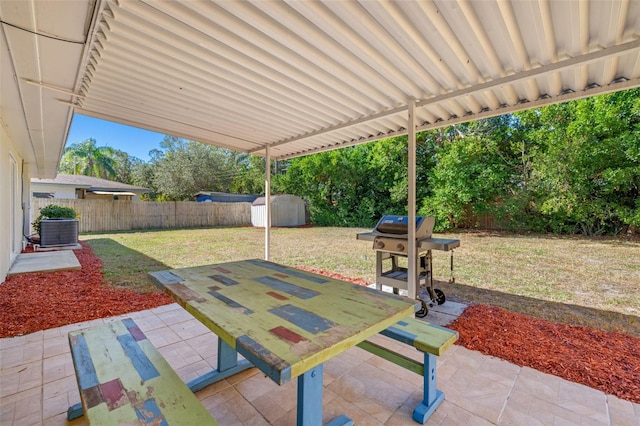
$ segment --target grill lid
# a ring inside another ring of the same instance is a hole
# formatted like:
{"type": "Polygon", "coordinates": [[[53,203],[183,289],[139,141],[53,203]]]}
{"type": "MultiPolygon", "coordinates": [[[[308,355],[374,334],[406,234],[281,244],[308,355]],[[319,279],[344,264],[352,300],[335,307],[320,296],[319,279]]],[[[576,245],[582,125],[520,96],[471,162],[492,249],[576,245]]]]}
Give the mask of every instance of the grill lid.
{"type": "MultiPolygon", "coordinates": [[[[408,239],[408,216],[402,216],[386,215],[381,218],[373,230],[374,235],[408,239]]],[[[430,217],[424,217],[416,216],[416,238],[418,239],[431,237],[436,218],[430,217]]]]}

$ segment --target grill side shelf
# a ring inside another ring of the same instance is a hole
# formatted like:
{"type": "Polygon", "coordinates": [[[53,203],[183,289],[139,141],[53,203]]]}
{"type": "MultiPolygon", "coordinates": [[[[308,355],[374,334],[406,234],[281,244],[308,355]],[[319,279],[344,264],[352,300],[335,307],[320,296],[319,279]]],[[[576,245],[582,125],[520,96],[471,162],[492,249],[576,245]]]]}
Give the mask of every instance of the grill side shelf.
{"type": "Polygon", "coordinates": [[[427,238],[429,239],[419,240],[418,243],[418,247],[430,250],[434,250],[449,251],[456,248],[460,246],[460,240],[455,239],[427,238]]]}
{"type": "Polygon", "coordinates": [[[360,233],[356,234],[356,239],[366,241],[373,241],[375,237],[376,236],[372,233],[374,232],[363,232],[365,233],[360,233]]]}
{"type": "MultiPolygon", "coordinates": [[[[454,239],[432,238],[427,238],[425,239],[418,240],[418,247],[427,250],[434,250],[449,251],[454,249],[460,246],[460,240],[454,239]]],[[[356,234],[356,239],[366,241],[374,241],[376,235],[372,232],[365,232],[356,234]]]]}

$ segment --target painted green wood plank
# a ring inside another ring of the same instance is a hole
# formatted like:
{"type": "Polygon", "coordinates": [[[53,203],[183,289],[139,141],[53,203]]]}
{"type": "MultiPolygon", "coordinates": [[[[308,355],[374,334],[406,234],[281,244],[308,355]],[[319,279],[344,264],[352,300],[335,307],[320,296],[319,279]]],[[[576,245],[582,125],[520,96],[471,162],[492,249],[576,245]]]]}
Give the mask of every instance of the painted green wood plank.
{"type": "Polygon", "coordinates": [[[129,423],[136,424],[144,411],[157,421],[161,420],[157,417],[159,412],[169,425],[195,424],[218,425],[200,402],[147,339],[124,339],[127,343],[123,346],[117,336],[131,336],[121,320],[102,325],[69,333],[69,340],[72,347],[78,336],[83,336],[100,385],[96,389],[81,392],[83,408],[90,423],[105,425],[129,423]],[[154,369],[158,371],[158,376],[148,373],[154,369]],[[135,344],[135,350],[130,349],[135,344]]]}
{"type": "Polygon", "coordinates": [[[375,355],[422,376],[424,373],[424,367],[422,363],[414,360],[401,354],[399,354],[387,348],[369,341],[364,341],[356,345],[359,347],[375,355]]]}
{"type": "MultiPolygon", "coordinates": [[[[195,317],[220,337],[230,346],[237,349],[236,341],[243,336],[249,336],[266,352],[290,367],[290,377],[294,378],[404,318],[410,317],[415,311],[415,302],[334,279],[254,259],[249,261],[242,261],[171,270],[171,274],[179,277],[181,285],[198,297],[183,298],[184,290],[169,284],[164,285],[164,290],[195,317]],[[331,327],[317,330],[307,322],[313,318],[331,327]],[[222,281],[228,280],[238,283],[233,285],[225,285],[222,281]],[[290,306],[283,315],[285,305],[290,306]],[[297,336],[291,341],[287,336],[297,336]]],[[[275,382],[282,383],[287,380],[274,378],[275,382]]]]}

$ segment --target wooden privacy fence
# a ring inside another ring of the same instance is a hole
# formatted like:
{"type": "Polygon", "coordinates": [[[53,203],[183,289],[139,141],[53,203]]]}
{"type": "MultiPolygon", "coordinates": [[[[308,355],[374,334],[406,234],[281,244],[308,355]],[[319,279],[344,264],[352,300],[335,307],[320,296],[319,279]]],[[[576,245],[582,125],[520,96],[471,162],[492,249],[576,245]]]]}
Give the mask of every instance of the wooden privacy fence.
{"type": "Polygon", "coordinates": [[[471,212],[458,226],[459,228],[464,229],[489,230],[502,230],[505,228],[503,224],[496,219],[495,215],[489,213],[478,215],[474,215],[471,212]]]}
{"type": "Polygon", "coordinates": [[[203,227],[224,226],[242,226],[251,225],[251,203],[243,202],[234,203],[200,202],[185,201],[181,202],[157,202],[118,200],[55,199],[49,199],[31,198],[31,223],[38,217],[40,208],[53,204],[75,209],[79,215],[79,233],[147,229],[161,229],[203,227]]]}

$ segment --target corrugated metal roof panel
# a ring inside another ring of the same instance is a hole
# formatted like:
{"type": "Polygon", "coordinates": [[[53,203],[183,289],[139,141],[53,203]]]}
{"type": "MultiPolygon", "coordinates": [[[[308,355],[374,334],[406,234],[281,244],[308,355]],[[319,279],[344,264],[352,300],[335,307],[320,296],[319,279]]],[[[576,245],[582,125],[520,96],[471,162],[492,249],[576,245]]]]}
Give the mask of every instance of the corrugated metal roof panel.
{"type": "Polygon", "coordinates": [[[639,12],[638,2],[505,2],[501,1],[385,2],[321,1],[270,2],[109,2],[92,59],[93,68],[84,81],[78,112],[137,123],[147,127],[260,155],[269,144],[273,158],[284,158],[406,133],[407,102],[416,99],[419,129],[427,129],[615,89],[611,81],[625,77],[624,87],[638,86],[639,23],[629,17],[639,12]]]}
{"type": "MultiPolygon", "coordinates": [[[[640,85],[640,4],[638,0],[602,1],[495,0],[381,1],[223,1],[101,0],[94,9],[94,26],[87,25],[86,7],[62,8],[60,13],[72,13],[80,23],[68,34],[77,35],[78,28],[89,28],[86,62],[79,62],[77,84],[69,85],[69,69],[56,67],[50,53],[42,54],[40,68],[47,69],[62,90],[78,93],[71,101],[76,112],[264,156],[268,145],[273,158],[285,158],[406,133],[409,102],[417,102],[416,125],[422,130],[640,85]],[[64,79],[52,70],[57,69],[68,77],[64,79]]],[[[50,28],[59,13],[35,2],[34,9],[42,28],[50,28]]],[[[46,92],[46,80],[19,67],[19,77],[29,77],[41,84],[36,95],[46,92]]],[[[11,44],[19,63],[26,63],[33,46],[22,51],[18,42],[11,44]]],[[[43,121],[38,108],[25,108],[32,123],[43,121]]],[[[47,135],[40,136],[33,125],[32,139],[47,146],[47,135]]],[[[34,104],[28,92],[23,89],[25,103],[34,104]]],[[[3,32],[18,41],[5,24],[3,32]]]]}

